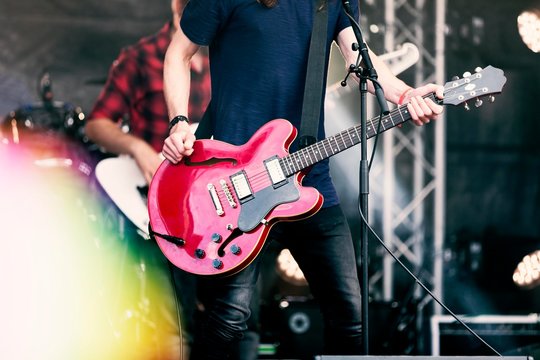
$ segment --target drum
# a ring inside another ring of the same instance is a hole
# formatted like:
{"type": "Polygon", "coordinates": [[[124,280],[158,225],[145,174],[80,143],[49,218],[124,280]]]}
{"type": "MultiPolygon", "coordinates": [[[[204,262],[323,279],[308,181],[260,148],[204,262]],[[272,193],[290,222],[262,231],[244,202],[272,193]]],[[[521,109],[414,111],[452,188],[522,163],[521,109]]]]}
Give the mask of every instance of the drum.
{"type": "Polygon", "coordinates": [[[49,103],[42,102],[25,105],[18,109],[9,113],[2,125],[2,131],[4,138],[11,139],[12,142],[19,143],[22,141],[21,136],[33,133],[54,132],[63,135],[74,140],[84,141],[84,124],[85,116],[80,107],[76,107],[70,104],[58,101],[54,101],[49,103]]]}
{"type": "Polygon", "coordinates": [[[55,101],[48,103],[37,103],[25,105],[17,110],[11,111],[0,125],[0,138],[4,150],[19,154],[22,159],[29,160],[36,166],[45,169],[73,169],[87,177],[93,170],[90,157],[85,149],[87,140],[84,135],[84,124],[85,116],[81,109],[66,103],[55,101]]]}

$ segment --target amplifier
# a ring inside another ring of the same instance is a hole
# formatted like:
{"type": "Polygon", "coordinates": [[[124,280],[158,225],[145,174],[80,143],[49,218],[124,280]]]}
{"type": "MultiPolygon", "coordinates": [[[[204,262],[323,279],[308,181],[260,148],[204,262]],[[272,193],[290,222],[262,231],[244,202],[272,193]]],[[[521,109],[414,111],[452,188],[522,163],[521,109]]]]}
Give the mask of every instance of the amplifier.
{"type": "MultiPolygon", "coordinates": [[[[468,326],[497,351],[506,355],[533,355],[537,357],[540,344],[540,318],[538,314],[528,315],[501,315],[457,316],[468,326]]],[[[436,315],[431,318],[431,343],[432,355],[496,355],[486,346],[451,316],[445,315],[436,315]]]]}

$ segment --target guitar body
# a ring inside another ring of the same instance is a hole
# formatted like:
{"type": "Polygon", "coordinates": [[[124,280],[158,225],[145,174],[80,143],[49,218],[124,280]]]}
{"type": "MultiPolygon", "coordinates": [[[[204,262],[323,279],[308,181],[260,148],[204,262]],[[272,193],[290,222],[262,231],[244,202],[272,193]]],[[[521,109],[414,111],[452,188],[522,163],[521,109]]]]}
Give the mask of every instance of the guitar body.
{"type": "Polygon", "coordinates": [[[305,173],[301,172],[282,178],[272,170],[276,160],[289,155],[288,148],[296,136],[297,130],[286,120],[278,119],[265,124],[245,145],[237,146],[214,140],[196,140],[193,155],[176,165],[164,160],[153,179],[148,196],[150,223],[154,233],[169,235],[184,241],[182,245],[156,235],[156,240],[165,256],[176,266],[188,272],[201,275],[228,275],[236,273],[250,264],[260,252],[271,228],[277,221],[296,220],[311,216],[321,208],[323,199],[319,192],[313,188],[300,186],[305,173]]]}

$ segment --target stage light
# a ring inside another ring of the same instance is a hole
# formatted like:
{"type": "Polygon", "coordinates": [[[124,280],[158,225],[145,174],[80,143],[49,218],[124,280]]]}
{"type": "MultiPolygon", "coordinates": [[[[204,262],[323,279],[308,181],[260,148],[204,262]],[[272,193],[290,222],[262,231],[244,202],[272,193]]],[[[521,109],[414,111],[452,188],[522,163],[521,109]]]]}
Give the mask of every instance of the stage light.
{"type": "Polygon", "coordinates": [[[540,9],[533,9],[524,11],[518,16],[517,20],[518,30],[524,43],[530,48],[533,52],[538,53],[540,52],[540,9]]]}
{"type": "Polygon", "coordinates": [[[514,272],[513,276],[513,280],[516,285],[520,287],[527,288],[532,288],[540,284],[540,249],[530,254],[526,255],[518,265],[514,272]]]}

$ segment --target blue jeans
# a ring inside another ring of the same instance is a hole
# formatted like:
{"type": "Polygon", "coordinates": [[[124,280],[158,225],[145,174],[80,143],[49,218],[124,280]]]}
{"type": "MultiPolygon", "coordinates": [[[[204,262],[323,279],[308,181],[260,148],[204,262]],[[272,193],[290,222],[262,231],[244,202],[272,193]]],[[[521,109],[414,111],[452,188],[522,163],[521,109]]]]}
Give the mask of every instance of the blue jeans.
{"type": "MultiPolygon", "coordinates": [[[[359,282],[353,244],[347,222],[339,205],[321,209],[317,214],[305,220],[279,223],[272,229],[268,241],[277,240],[290,250],[304,273],[312,293],[320,305],[324,320],[325,330],[325,354],[361,354],[362,348],[361,303],[359,282]]],[[[259,271],[260,256],[245,269],[233,276],[222,278],[205,278],[200,280],[199,285],[204,295],[202,299],[205,306],[205,317],[196,335],[192,359],[234,359],[239,357],[233,350],[247,327],[246,322],[250,315],[250,303],[259,271]]]]}

